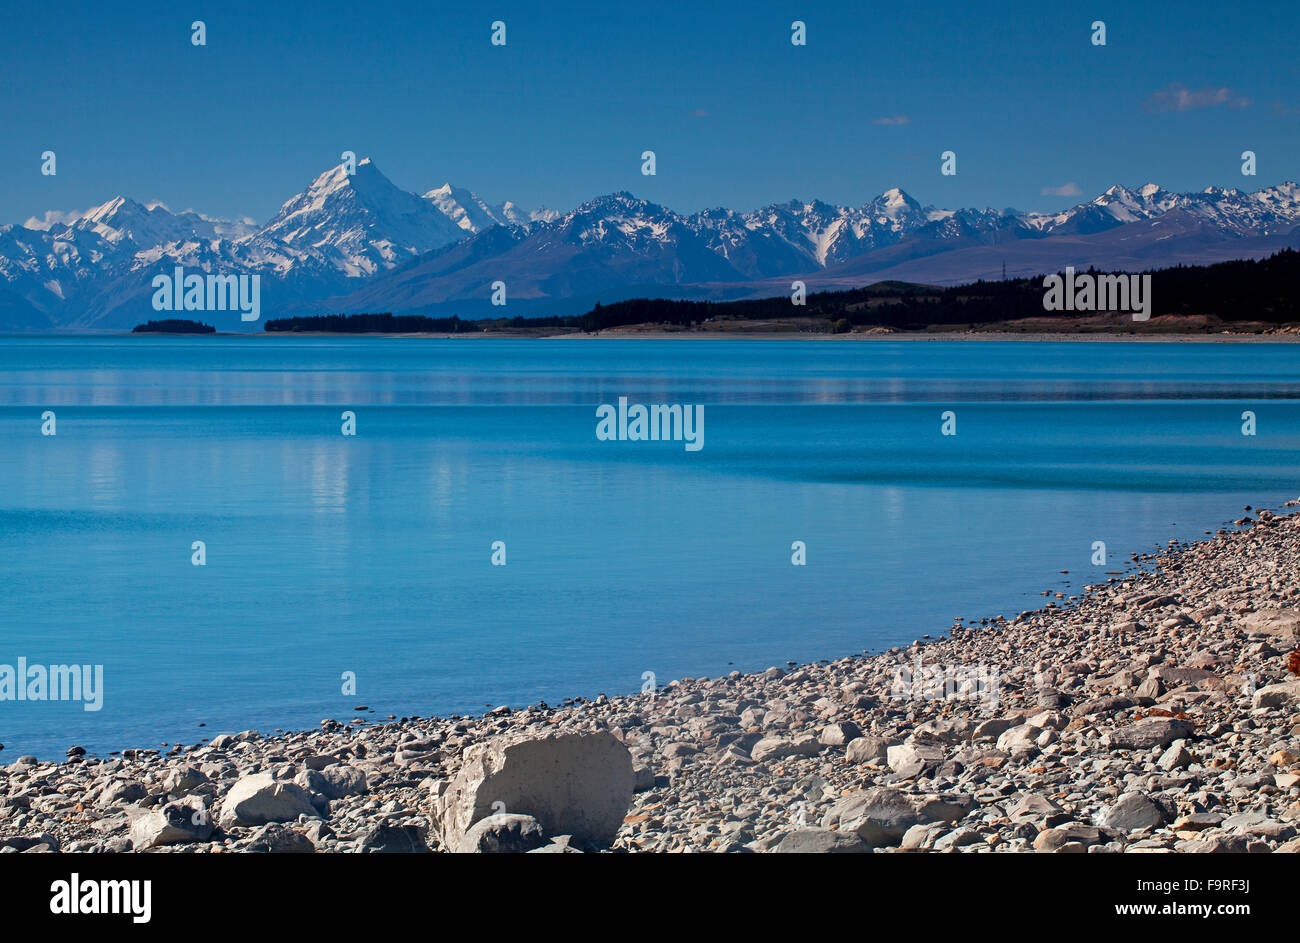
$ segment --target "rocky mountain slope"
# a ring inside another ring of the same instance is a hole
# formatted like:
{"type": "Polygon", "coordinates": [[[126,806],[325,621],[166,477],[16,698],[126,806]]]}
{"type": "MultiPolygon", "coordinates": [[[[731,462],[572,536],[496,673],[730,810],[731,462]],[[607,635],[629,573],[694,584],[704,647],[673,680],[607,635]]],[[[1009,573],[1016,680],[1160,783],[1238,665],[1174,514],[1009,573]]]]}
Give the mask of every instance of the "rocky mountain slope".
{"type": "MultiPolygon", "coordinates": [[[[491,205],[470,191],[447,184],[419,196],[393,185],[368,158],[349,173],[340,165],[319,175],[264,225],[216,219],[120,197],[80,214],[56,214],[0,228],[0,331],[122,330],[151,317],[152,278],[175,271],[261,276],[263,310],[268,314],[384,311],[477,317],[503,314],[581,313],[594,304],[640,295],[715,299],[787,294],[796,276],[812,289],[857,286],[888,278],[946,284],[1010,275],[1027,275],[1070,266],[1126,269],[1259,257],[1300,241],[1300,187],[1290,182],[1251,193],[1211,187],[1200,193],[1174,194],[1151,183],[1134,191],[1115,186],[1091,201],[1053,215],[989,209],[944,210],[924,205],[895,188],[858,207],[791,201],[744,213],[720,207],[685,215],[624,192],[592,199],[566,213],[523,210],[511,201],[491,205]],[[507,311],[489,305],[493,282],[507,284],[507,311]]],[[[210,318],[222,329],[259,329],[239,322],[238,315],[217,312],[210,318]]]]}

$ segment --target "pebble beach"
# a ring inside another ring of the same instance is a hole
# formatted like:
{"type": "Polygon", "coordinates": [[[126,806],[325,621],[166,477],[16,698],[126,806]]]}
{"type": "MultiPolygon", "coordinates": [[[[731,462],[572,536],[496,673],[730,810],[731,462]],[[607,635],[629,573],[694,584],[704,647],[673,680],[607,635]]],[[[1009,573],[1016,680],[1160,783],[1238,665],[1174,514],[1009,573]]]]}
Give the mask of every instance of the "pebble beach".
{"type": "Polygon", "coordinates": [[[0,853],[79,852],[411,852],[1220,853],[1295,853],[1300,847],[1300,520],[1292,502],[1276,511],[1259,510],[1204,540],[1139,557],[1133,572],[1106,577],[1034,611],[969,620],[888,652],[716,678],[681,679],[644,694],[493,710],[477,717],[406,718],[380,723],[324,719],[319,729],[271,735],[234,731],[188,746],[94,758],[73,745],[62,763],[23,757],[0,769],[0,853]]]}

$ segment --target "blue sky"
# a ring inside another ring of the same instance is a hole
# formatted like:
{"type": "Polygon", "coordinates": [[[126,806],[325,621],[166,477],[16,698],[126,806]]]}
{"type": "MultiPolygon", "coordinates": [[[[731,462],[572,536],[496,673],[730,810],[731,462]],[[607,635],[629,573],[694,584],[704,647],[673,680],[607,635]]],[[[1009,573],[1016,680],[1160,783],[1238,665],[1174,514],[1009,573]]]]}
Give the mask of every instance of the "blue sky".
{"type": "Polygon", "coordinates": [[[785,2],[489,3],[144,3],[7,3],[0,41],[0,222],[17,222],[50,209],[82,209],[121,194],[221,216],[266,219],[346,149],[367,156],[396,184],[417,193],[449,181],[488,198],[565,209],[595,195],[625,189],[684,212],[718,204],[741,210],[792,198],[859,204],[894,185],[933,205],[1053,210],[1088,199],[1112,184],[1158,183],[1180,192],[1215,185],[1252,189],[1300,177],[1300,61],[1294,53],[1300,6],[1295,3],[963,3],[785,2]],[[1258,177],[1241,176],[1239,154],[1249,148],[1258,154],[1258,177]],[[57,152],[58,176],[40,176],[40,153],[57,152]],[[941,176],[939,154],[957,151],[958,175],[941,176]],[[791,46],[790,23],[807,22],[808,46],[791,46]],[[191,46],[190,22],[206,22],[208,46],[191,46]],[[489,44],[490,22],[507,23],[507,46],[489,44]],[[657,153],[658,175],[641,176],[640,153],[657,153]],[[1107,46],[1090,44],[1092,21],[1106,21],[1107,46]]]}

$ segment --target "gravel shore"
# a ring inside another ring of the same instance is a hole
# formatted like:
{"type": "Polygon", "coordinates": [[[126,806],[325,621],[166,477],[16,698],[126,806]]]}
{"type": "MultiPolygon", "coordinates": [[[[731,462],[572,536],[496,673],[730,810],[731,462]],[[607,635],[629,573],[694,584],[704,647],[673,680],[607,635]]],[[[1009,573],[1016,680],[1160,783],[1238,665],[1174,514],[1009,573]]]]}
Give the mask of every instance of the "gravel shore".
{"type": "Polygon", "coordinates": [[[1230,531],[1141,560],[1143,567],[1009,620],[998,617],[885,653],[714,679],[681,679],[651,693],[465,716],[375,723],[325,721],[318,730],[263,737],[254,732],[228,734],[163,755],[145,750],[97,760],[72,747],[65,763],[19,762],[0,768],[0,852],[274,852],[579,851],[740,852],[1296,852],[1300,844],[1300,514],[1257,511],[1230,531]]]}

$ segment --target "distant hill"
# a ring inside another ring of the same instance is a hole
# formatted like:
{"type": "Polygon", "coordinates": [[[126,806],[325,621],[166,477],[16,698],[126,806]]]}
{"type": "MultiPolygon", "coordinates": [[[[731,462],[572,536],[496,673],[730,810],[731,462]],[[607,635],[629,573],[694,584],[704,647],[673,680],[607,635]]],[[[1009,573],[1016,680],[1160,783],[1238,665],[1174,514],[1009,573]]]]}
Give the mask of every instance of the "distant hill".
{"type": "Polygon", "coordinates": [[[808,294],[802,307],[793,304],[789,295],[740,301],[702,302],[644,298],[597,306],[581,317],[561,320],[579,329],[592,331],[636,325],[709,326],[716,330],[729,322],[802,322],[805,330],[839,332],[873,328],[912,331],[964,329],[1042,331],[1210,332],[1220,330],[1264,330],[1282,325],[1300,323],[1300,251],[1285,250],[1263,260],[1224,262],[1206,266],[1182,266],[1151,271],[1151,321],[1135,322],[1128,313],[1102,312],[1091,314],[1045,311],[1043,276],[942,287],[887,281],[864,288],[808,294]]]}

